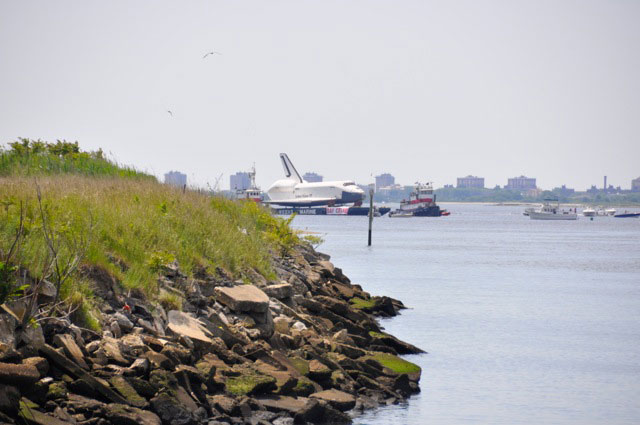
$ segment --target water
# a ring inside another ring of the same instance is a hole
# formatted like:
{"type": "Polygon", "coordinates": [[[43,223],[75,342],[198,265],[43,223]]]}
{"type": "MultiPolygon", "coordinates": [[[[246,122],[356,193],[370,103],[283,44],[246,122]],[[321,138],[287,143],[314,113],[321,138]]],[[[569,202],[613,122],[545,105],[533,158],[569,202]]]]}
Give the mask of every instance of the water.
{"type": "Polygon", "coordinates": [[[640,424],[640,219],[599,218],[557,222],[534,221],[522,215],[523,207],[447,204],[452,216],[437,218],[381,218],[374,220],[373,247],[366,247],[367,217],[298,216],[294,220],[295,227],[321,233],[326,240],[318,250],[331,254],[332,260],[353,281],[374,295],[386,295],[402,300],[409,308],[398,317],[381,322],[387,331],[430,352],[406,357],[422,367],[421,392],[405,404],[382,408],[356,418],[355,424],[640,424]]]}

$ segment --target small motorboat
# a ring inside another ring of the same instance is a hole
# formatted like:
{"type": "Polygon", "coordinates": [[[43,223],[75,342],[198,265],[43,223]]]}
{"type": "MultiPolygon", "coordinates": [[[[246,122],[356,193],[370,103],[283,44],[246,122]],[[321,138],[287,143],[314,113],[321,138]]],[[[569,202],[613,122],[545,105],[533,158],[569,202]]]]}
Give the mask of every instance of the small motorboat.
{"type": "Polygon", "coordinates": [[[590,207],[587,207],[582,210],[582,215],[586,217],[592,217],[596,216],[596,211],[595,209],[590,207]]]}
{"type": "Polygon", "coordinates": [[[614,215],[614,218],[635,218],[640,217],[640,212],[629,212],[625,211],[624,213],[614,215]]]}
{"type": "Polygon", "coordinates": [[[397,210],[389,212],[388,216],[392,218],[397,218],[414,217],[413,212],[409,211],[401,210],[397,210]]]}

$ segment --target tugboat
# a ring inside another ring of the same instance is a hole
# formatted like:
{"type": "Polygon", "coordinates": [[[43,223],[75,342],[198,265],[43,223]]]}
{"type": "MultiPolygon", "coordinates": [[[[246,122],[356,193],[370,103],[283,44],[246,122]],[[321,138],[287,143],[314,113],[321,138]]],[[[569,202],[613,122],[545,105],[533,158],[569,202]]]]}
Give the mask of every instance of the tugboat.
{"type": "Polygon", "coordinates": [[[248,200],[260,203],[264,200],[264,194],[260,188],[256,185],[255,178],[256,174],[255,169],[255,163],[252,168],[248,173],[250,178],[250,186],[246,189],[236,189],[236,199],[241,200],[248,200]]]}
{"type": "Polygon", "coordinates": [[[435,204],[436,196],[433,192],[433,187],[432,183],[427,183],[423,184],[416,182],[414,189],[408,200],[403,200],[400,204],[400,208],[394,211],[389,213],[389,217],[438,217],[442,215],[450,215],[446,210],[442,210],[435,204]]]}

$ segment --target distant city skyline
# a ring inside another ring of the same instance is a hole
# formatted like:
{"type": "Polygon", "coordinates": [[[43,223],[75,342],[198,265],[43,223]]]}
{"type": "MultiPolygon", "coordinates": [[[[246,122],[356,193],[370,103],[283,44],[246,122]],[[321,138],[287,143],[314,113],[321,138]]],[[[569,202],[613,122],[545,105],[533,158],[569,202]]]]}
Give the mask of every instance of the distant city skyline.
{"type": "Polygon", "coordinates": [[[431,181],[439,188],[469,174],[485,177],[485,187],[504,186],[511,176],[534,176],[541,189],[564,185],[581,191],[602,183],[605,174],[612,185],[627,188],[640,176],[640,77],[640,2],[519,1],[482,1],[436,2],[427,0],[327,2],[231,2],[194,0],[177,5],[171,1],[54,2],[0,2],[0,144],[21,137],[78,141],[83,149],[102,149],[118,161],[162,177],[165,171],[178,168],[187,174],[189,183],[204,188],[256,163],[257,183],[264,189],[283,176],[278,154],[285,151],[299,170],[314,170],[328,180],[346,179],[369,185],[381,172],[393,172],[397,182],[431,181]]]}

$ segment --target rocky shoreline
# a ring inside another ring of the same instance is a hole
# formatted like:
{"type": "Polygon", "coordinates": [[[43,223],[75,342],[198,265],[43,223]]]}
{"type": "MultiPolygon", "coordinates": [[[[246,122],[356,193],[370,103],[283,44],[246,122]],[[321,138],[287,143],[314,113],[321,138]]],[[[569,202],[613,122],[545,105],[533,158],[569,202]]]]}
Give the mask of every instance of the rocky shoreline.
{"type": "Polygon", "coordinates": [[[191,279],[182,274],[176,262],[164,268],[159,288],[181,301],[181,309],[165,308],[148,300],[142,293],[123,293],[118,283],[107,273],[94,266],[81,269],[100,299],[103,329],[101,333],[78,327],[65,317],[40,317],[37,324],[20,325],[26,308],[38,310],[51,301],[46,285],[40,287],[36,306],[24,299],[3,305],[0,311],[0,423],[23,424],[129,424],[133,425],[248,424],[348,424],[359,411],[399,402],[419,391],[420,368],[397,355],[424,352],[382,331],[375,318],[395,316],[403,306],[401,302],[387,297],[373,297],[353,283],[324,255],[303,244],[283,258],[273,258],[278,281],[268,281],[256,273],[250,282],[234,281],[220,268],[214,276],[203,273],[191,279]]]}

